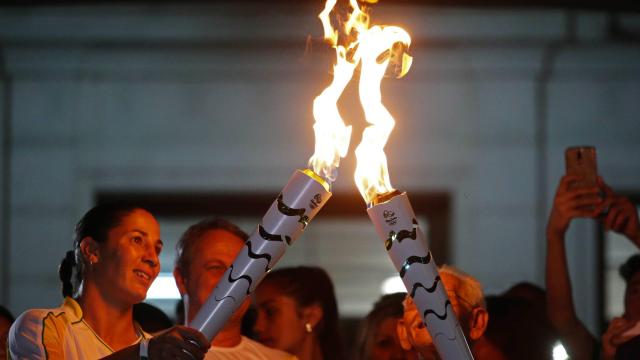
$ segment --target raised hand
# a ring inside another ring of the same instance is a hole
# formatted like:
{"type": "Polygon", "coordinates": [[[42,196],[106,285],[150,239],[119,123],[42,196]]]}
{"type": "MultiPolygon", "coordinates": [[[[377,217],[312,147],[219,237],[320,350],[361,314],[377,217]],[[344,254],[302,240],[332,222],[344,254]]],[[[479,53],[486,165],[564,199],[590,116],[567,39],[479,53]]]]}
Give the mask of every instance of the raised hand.
{"type": "Polygon", "coordinates": [[[638,211],[636,207],[628,198],[615,194],[613,190],[599,177],[598,184],[605,194],[605,198],[603,202],[597,209],[601,212],[607,211],[601,221],[607,230],[611,230],[620,233],[624,235],[637,245],[640,246],[640,222],[638,216],[638,211]]]}
{"type": "Polygon", "coordinates": [[[622,317],[617,317],[612,319],[607,329],[602,337],[602,358],[605,360],[614,360],[618,346],[627,341],[638,334],[628,335],[624,333],[629,330],[636,324],[622,317]]]}
{"type": "Polygon", "coordinates": [[[553,205],[547,226],[547,236],[555,238],[564,236],[572,219],[581,217],[584,218],[594,218],[602,211],[601,206],[603,201],[600,195],[600,188],[595,186],[584,188],[577,188],[572,185],[582,178],[580,176],[566,175],[562,177],[557,189],[553,205]]]}

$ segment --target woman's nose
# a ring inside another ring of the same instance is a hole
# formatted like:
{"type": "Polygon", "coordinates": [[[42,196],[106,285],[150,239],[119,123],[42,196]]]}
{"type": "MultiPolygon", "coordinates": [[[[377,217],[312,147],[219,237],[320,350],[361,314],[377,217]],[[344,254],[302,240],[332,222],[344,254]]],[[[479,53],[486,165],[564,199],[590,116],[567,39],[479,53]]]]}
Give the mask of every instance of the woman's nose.
{"type": "Polygon", "coordinates": [[[159,265],[159,255],[154,247],[149,247],[147,250],[143,259],[143,261],[147,264],[152,268],[158,267],[159,265]]]}

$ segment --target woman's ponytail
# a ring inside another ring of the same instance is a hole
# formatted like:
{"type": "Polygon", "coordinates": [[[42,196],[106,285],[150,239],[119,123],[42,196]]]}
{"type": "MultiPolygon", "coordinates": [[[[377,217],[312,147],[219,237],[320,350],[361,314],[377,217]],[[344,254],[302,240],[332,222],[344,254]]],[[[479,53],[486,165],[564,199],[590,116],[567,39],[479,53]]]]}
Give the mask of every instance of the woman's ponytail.
{"type": "Polygon", "coordinates": [[[73,285],[72,281],[73,269],[76,265],[75,254],[76,253],[72,250],[66,252],[66,254],[61,263],[59,269],[59,277],[62,283],[62,293],[63,297],[73,297],[73,285]]]}

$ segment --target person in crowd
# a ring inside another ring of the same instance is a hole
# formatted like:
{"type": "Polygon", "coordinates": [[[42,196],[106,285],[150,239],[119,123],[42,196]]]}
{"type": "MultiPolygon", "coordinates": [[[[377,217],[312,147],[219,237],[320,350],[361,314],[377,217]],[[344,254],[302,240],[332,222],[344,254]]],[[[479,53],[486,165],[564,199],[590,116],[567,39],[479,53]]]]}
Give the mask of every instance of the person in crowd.
{"type": "MultiPolygon", "coordinates": [[[[188,322],[192,321],[243,247],[248,235],[234,224],[224,219],[206,219],[189,227],[182,236],[177,245],[176,262],[174,270],[174,276],[179,290],[187,304],[186,317],[188,322]]],[[[242,335],[241,331],[242,319],[249,307],[251,299],[247,298],[211,342],[211,347],[206,355],[206,359],[227,360],[245,359],[252,360],[293,359],[291,355],[279,350],[269,348],[242,335]]]]}
{"type": "Polygon", "coordinates": [[[625,263],[621,265],[619,270],[620,276],[624,279],[626,284],[625,295],[625,312],[623,316],[612,319],[609,327],[602,337],[603,360],[616,358],[617,360],[636,359],[640,359],[640,324],[638,311],[640,311],[640,254],[635,254],[628,259],[625,263]]]}
{"type": "Polygon", "coordinates": [[[268,346],[284,350],[294,355],[301,360],[342,360],[343,356],[338,327],[338,310],[332,281],[326,272],[319,267],[299,266],[300,267],[283,268],[269,273],[255,291],[255,301],[257,312],[257,318],[253,329],[261,342],[268,346]]]}
{"type": "Polygon", "coordinates": [[[486,297],[487,308],[491,320],[484,335],[490,343],[494,344],[504,355],[506,359],[521,360],[551,360],[555,343],[558,338],[546,315],[546,295],[544,290],[536,285],[529,283],[522,282],[515,285],[505,292],[499,295],[486,297]]]}
{"type": "Polygon", "coordinates": [[[144,331],[153,334],[161,332],[172,327],[173,323],[169,317],[160,309],[153,305],[142,302],[134,305],[133,314],[134,319],[144,331]]]}
{"type": "MultiPolygon", "coordinates": [[[[566,175],[561,179],[557,189],[546,229],[547,245],[546,266],[547,312],[550,320],[560,337],[570,357],[577,359],[594,359],[598,353],[597,340],[577,317],[573,301],[565,247],[565,235],[572,220],[576,218],[591,218],[600,222],[605,228],[622,234],[635,244],[640,246],[640,225],[636,208],[629,199],[618,195],[599,177],[595,186],[581,187],[575,185],[582,179],[578,176],[566,175]]],[[[612,320],[602,339],[602,359],[613,359],[619,346],[638,334],[628,331],[640,321],[640,273],[624,271],[623,277],[628,281],[625,293],[625,310],[623,316],[612,320]]]]}
{"type": "MultiPolygon", "coordinates": [[[[439,270],[441,281],[445,288],[468,344],[475,359],[479,360],[486,359],[499,360],[504,359],[504,355],[483,336],[487,327],[489,320],[481,285],[475,278],[452,267],[444,265],[439,270]]],[[[403,318],[399,320],[397,330],[401,345],[406,350],[417,350],[424,360],[440,358],[430,335],[424,323],[420,312],[410,296],[407,296],[404,302],[404,311],[403,318]]]]}
{"type": "Polygon", "coordinates": [[[12,324],[15,320],[13,316],[10,311],[3,306],[0,306],[0,359],[7,359],[6,347],[9,330],[12,324]]]}
{"type": "Polygon", "coordinates": [[[407,293],[396,293],[384,295],[374,304],[373,308],[367,315],[361,324],[358,335],[354,358],[357,360],[417,360],[418,356],[417,352],[403,349],[398,338],[397,326],[398,322],[403,316],[404,311],[403,306],[403,301],[407,293]]]}
{"type": "Polygon", "coordinates": [[[11,328],[8,341],[9,354],[11,359],[94,359],[106,357],[110,359],[202,359],[209,345],[203,335],[195,330],[183,327],[175,327],[153,339],[133,320],[133,305],[144,300],[149,287],[159,272],[159,255],[162,249],[159,225],[155,218],[146,210],[136,207],[112,204],[93,207],[77,224],[73,250],[67,252],[59,268],[64,303],[58,308],[29,310],[20,315],[11,328]]]}

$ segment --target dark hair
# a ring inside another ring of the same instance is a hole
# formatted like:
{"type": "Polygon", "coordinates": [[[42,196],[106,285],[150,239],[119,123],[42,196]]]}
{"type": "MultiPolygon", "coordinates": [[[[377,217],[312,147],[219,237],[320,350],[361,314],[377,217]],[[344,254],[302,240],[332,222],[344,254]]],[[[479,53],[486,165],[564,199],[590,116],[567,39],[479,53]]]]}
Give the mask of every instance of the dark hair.
{"type": "Polygon", "coordinates": [[[73,250],[67,251],[59,267],[59,277],[62,283],[62,297],[73,296],[74,292],[74,286],[73,275],[75,267],[75,280],[76,286],[82,282],[84,266],[84,260],[79,250],[80,245],[83,239],[90,237],[100,244],[107,240],[109,231],[119,225],[123,217],[124,217],[140,207],[127,204],[105,204],[96,206],[91,209],[80,219],[75,228],[75,235],[73,245],[73,250]]]}
{"type": "Polygon", "coordinates": [[[317,334],[323,358],[341,360],[343,356],[338,327],[338,310],[332,281],[326,271],[319,267],[299,266],[276,270],[268,274],[262,284],[268,284],[277,288],[281,293],[294,299],[299,307],[305,307],[317,304],[321,306],[323,311],[323,317],[314,330],[317,334]]]}
{"type": "Polygon", "coordinates": [[[218,230],[224,230],[238,237],[244,242],[248,239],[249,236],[237,226],[231,222],[227,220],[219,218],[207,218],[189,227],[184,233],[176,245],[176,262],[175,266],[184,274],[192,260],[193,254],[193,249],[202,236],[209,231],[218,230]]]}
{"type": "Polygon", "coordinates": [[[635,254],[628,258],[626,262],[620,266],[619,271],[622,278],[628,283],[635,274],[640,271],[640,254],[635,254]]]}
{"type": "Polygon", "coordinates": [[[484,337],[503,353],[507,359],[537,360],[552,359],[551,349],[558,336],[546,314],[546,297],[543,289],[532,283],[521,283],[514,286],[502,295],[490,296],[486,298],[489,321],[484,337]]]}
{"type": "Polygon", "coordinates": [[[15,320],[14,316],[12,314],[8,309],[1,305],[0,306],[0,317],[2,317],[9,321],[11,323],[13,323],[15,320]]]}
{"type": "Polygon", "coordinates": [[[406,296],[404,292],[383,295],[374,305],[372,310],[370,311],[362,322],[360,326],[357,339],[356,352],[354,358],[360,360],[369,359],[371,355],[370,352],[374,337],[379,327],[383,321],[389,318],[399,319],[403,317],[404,310],[403,303],[406,296]]]}

